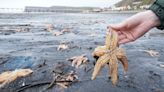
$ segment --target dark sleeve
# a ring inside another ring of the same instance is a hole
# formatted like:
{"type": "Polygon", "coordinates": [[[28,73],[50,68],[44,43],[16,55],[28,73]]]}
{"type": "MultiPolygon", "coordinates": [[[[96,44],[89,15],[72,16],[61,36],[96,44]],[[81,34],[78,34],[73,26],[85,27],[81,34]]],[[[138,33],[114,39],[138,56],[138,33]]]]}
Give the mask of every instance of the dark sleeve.
{"type": "Polygon", "coordinates": [[[161,24],[159,24],[161,25],[156,28],[163,30],[164,28],[164,0],[156,0],[149,9],[153,11],[159,18],[161,24]]]}

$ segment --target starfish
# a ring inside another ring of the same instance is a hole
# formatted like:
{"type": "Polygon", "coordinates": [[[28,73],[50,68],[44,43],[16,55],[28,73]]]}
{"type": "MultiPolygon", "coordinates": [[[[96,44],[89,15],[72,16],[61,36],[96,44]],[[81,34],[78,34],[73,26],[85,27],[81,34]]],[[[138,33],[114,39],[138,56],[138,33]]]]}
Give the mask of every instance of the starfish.
{"type": "Polygon", "coordinates": [[[60,77],[55,80],[63,81],[67,81],[62,83],[55,83],[58,85],[64,88],[68,88],[68,86],[70,86],[73,82],[78,81],[78,76],[75,74],[77,73],[71,72],[70,73],[62,76],[58,76],[60,77]],[[69,81],[71,82],[66,82],[68,81],[69,81]]]}
{"type": "Polygon", "coordinates": [[[56,84],[63,88],[68,88],[68,86],[69,86],[73,83],[78,81],[78,77],[76,72],[70,68],[71,67],[63,63],[61,63],[59,62],[53,71],[53,80],[50,84],[46,89],[52,88],[51,87],[55,84],[56,84]]]}
{"type": "Polygon", "coordinates": [[[46,24],[46,30],[50,32],[53,30],[55,29],[53,28],[55,28],[53,24],[46,24]]]}
{"type": "Polygon", "coordinates": [[[15,80],[19,77],[23,77],[28,75],[32,73],[33,71],[30,69],[18,69],[20,70],[11,71],[7,71],[0,74],[0,88],[4,87],[5,85],[10,83],[11,82],[15,80]]]}
{"type": "Polygon", "coordinates": [[[58,32],[53,32],[54,37],[55,36],[59,36],[63,34],[63,32],[60,32],[56,31],[58,32]]]}
{"type": "Polygon", "coordinates": [[[98,59],[94,68],[94,70],[92,74],[92,78],[91,78],[92,80],[96,79],[96,77],[99,73],[103,67],[104,65],[108,63],[109,71],[110,69],[109,74],[110,78],[111,76],[112,84],[115,85],[116,85],[118,80],[118,59],[121,62],[124,68],[124,73],[126,73],[128,69],[128,61],[125,53],[123,49],[121,48],[119,48],[118,43],[118,34],[113,30],[109,31],[108,29],[106,37],[105,46],[98,46],[94,51],[92,54],[94,57],[98,57],[98,59]]]}
{"type": "Polygon", "coordinates": [[[69,48],[68,45],[67,45],[64,43],[60,43],[60,44],[57,49],[58,51],[63,50],[65,50],[69,48]]]}
{"type": "Polygon", "coordinates": [[[77,68],[82,64],[87,63],[89,61],[87,57],[85,55],[81,55],[79,56],[75,56],[67,60],[72,62],[72,66],[75,66],[77,68]]]}
{"type": "Polygon", "coordinates": [[[68,28],[64,28],[64,29],[60,31],[63,33],[68,33],[72,31],[68,28]]]}
{"type": "Polygon", "coordinates": [[[142,50],[144,51],[150,55],[150,56],[154,57],[159,56],[159,52],[152,50],[142,50]]]}

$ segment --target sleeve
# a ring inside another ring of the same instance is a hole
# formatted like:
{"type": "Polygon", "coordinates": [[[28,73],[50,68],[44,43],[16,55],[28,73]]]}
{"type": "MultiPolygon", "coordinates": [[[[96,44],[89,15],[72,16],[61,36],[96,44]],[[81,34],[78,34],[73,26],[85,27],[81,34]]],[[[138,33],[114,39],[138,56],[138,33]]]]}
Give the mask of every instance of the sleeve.
{"type": "Polygon", "coordinates": [[[159,24],[161,25],[156,28],[163,30],[164,28],[164,0],[156,0],[152,5],[152,7],[151,5],[149,9],[153,11],[159,18],[161,24],[159,24]]]}

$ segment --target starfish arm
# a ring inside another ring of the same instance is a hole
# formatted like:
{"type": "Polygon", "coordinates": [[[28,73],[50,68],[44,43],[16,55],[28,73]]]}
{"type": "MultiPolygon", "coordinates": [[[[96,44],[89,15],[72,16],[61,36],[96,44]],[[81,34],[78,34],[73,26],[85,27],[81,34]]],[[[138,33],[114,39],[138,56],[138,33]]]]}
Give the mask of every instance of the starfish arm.
{"type": "Polygon", "coordinates": [[[124,70],[124,74],[125,72],[125,75],[128,70],[128,60],[126,56],[123,56],[120,58],[117,59],[122,63],[124,70]]]}
{"type": "Polygon", "coordinates": [[[66,86],[62,83],[55,83],[58,85],[64,88],[69,88],[66,86]]]}
{"type": "Polygon", "coordinates": [[[116,85],[118,80],[118,65],[116,56],[112,56],[109,63],[110,71],[111,80],[113,85],[116,85]]]}
{"type": "Polygon", "coordinates": [[[124,72],[125,74],[128,70],[128,60],[125,53],[124,49],[120,48],[119,48],[116,54],[117,59],[120,61],[123,66],[124,70],[124,72]]]}
{"type": "Polygon", "coordinates": [[[72,66],[74,67],[77,63],[77,59],[74,59],[72,62],[72,66]]]}
{"type": "MultiPolygon", "coordinates": [[[[111,69],[112,68],[111,66],[110,63],[108,63],[108,69],[110,70],[108,71],[108,77],[111,78],[111,75],[112,75],[112,71],[111,71],[112,69],[111,69]]],[[[110,62],[110,61],[109,61],[110,62]]]]}
{"type": "Polygon", "coordinates": [[[119,48],[118,52],[116,54],[117,58],[122,64],[124,69],[124,73],[126,73],[128,70],[128,60],[125,53],[123,49],[119,48]]]}
{"type": "Polygon", "coordinates": [[[106,36],[105,45],[107,49],[110,49],[110,47],[112,43],[111,44],[112,38],[111,39],[112,34],[111,31],[107,30],[106,36]]]}
{"type": "Polygon", "coordinates": [[[92,80],[96,79],[96,77],[99,73],[104,65],[108,62],[110,58],[109,54],[104,54],[106,55],[101,56],[96,63],[95,68],[94,66],[94,70],[92,74],[92,79],[91,77],[92,80]]]}
{"type": "Polygon", "coordinates": [[[82,64],[82,60],[78,60],[76,64],[76,68],[77,68],[82,64]]]}
{"type": "Polygon", "coordinates": [[[118,36],[117,32],[116,32],[113,30],[109,31],[108,29],[107,33],[105,43],[106,48],[112,50],[116,48],[117,46],[118,48],[118,36]]]}
{"type": "Polygon", "coordinates": [[[106,50],[106,46],[98,46],[98,48],[97,46],[92,54],[92,56],[96,56],[99,57],[104,55],[107,49],[106,50]]]}
{"type": "Polygon", "coordinates": [[[8,72],[5,72],[1,74],[0,75],[0,83],[2,83],[9,77],[11,72],[10,71],[6,71],[8,72]]]}

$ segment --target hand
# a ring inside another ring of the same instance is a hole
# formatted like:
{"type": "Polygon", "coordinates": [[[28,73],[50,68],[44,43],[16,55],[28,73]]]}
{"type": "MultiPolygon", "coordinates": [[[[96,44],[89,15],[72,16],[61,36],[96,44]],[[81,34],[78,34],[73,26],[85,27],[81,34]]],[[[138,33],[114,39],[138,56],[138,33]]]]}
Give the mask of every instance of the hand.
{"type": "Polygon", "coordinates": [[[152,28],[157,26],[160,25],[160,22],[158,18],[151,10],[147,10],[147,11],[139,13],[127,19],[121,23],[117,24],[112,24],[107,27],[115,30],[116,30],[119,36],[118,35],[119,40],[118,42],[119,44],[123,44],[134,41],[145,34],[147,32],[152,28]]]}

